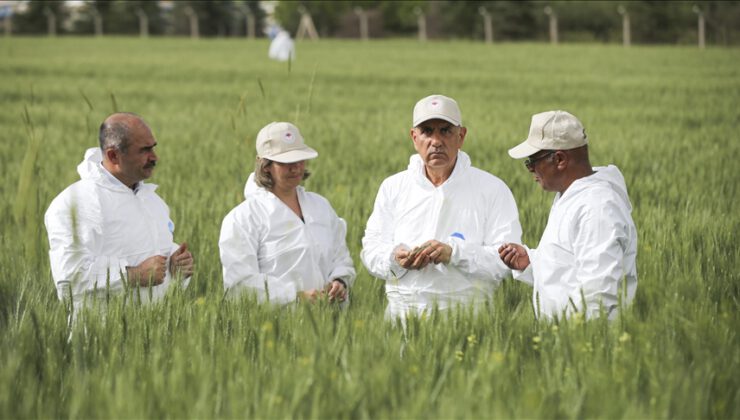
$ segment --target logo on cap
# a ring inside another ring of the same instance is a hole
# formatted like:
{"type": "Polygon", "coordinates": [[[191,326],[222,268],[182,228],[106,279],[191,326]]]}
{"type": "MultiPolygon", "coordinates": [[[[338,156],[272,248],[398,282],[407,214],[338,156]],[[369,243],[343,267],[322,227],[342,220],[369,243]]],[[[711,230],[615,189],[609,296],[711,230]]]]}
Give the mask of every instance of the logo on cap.
{"type": "Polygon", "coordinates": [[[290,144],[294,143],[295,141],[295,136],[289,131],[285,133],[284,132],[283,140],[285,143],[290,144]]]}
{"type": "Polygon", "coordinates": [[[439,105],[439,102],[435,100],[431,102],[431,104],[434,108],[435,107],[439,105]]]}

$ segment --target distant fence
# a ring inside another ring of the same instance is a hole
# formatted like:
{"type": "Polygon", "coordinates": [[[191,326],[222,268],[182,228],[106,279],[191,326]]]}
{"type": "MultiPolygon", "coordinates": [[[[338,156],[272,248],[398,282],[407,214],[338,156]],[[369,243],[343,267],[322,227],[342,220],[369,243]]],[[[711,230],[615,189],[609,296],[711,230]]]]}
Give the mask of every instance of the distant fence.
{"type": "MultiPolygon", "coordinates": [[[[136,17],[127,21],[126,34],[147,37],[151,34],[151,19],[153,13],[162,20],[169,22],[170,27],[180,28],[179,32],[174,30],[161,30],[159,35],[188,35],[195,40],[203,36],[201,29],[202,24],[213,23],[213,16],[184,2],[162,9],[160,1],[159,11],[144,10],[140,7],[128,11],[136,17]]],[[[38,21],[42,16],[36,16],[35,31],[26,29],[24,33],[45,34],[52,37],[58,35],[60,26],[70,28],[84,16],[88,31],[78,29],[66,32],[81,35],[105,36],[106,16],[90,3],[84,5],[83,10],[63,11],[46,6],[53,3],[29,2],[37,8],[41,3],[45,25],[40,25],[38,21]]],[[[337,18],[337,27],[332,36],[339,38],[356,38],[364,40],[384,37],[383,15],[380,10],[356,6],[337,18]]],[[[240,30],[229,33],[219,23],[219,34],[223,36],[241,36],[254,39],[261,32],[257,14],[241,3],[233,3],[227,11],[228,22],[236,22],[240,30]]],[[[440,31],[440,14],[430,14],[419,6],[413,9],[416,31],[415,37],[421,42],[446,37],[440,31]]],[[[0,23],[6,38],[14,34],[14,19],[29,21],[28,15],[34,10],[19,10],[22,2],[10,2],[0,5],[0,23]]],[[[696,19],[694,24],[685,26],[685,39],[695,39],[695,45],[705,49],[707,18],[702,5],[696,4],[692,8],[696,19]]],[[[555,8],[546,5],[539,10],[547,27],[547,39],[553,46],[562,42],[559,12],[555,8]]],[[[476,8],[482,35],[477,38],[489,44],[497,41],[494,21],[495,11],[483,5],[476,8]]],[[[295,32],[298,39],[307,38],[317,41],[320,37],[310,11],[301,5],[297,9],[300,14],[300,23],[295,32]]],[[[614,16],[621,16],[621,41],[626,48],[633,44],[632,25],[635,14],[620,3],[613,11],[614,16]]],[[[122,17],[110,14],[118,25],[117,35],[121,35],[122,17]]],[[[725,28],[725,44],[729,44],[725,28]]]]}

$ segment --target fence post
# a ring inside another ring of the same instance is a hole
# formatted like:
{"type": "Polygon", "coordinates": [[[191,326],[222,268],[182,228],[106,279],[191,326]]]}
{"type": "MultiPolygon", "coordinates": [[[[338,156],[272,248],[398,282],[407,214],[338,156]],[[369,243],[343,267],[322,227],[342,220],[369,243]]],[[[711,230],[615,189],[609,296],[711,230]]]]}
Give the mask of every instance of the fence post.
{"type": "Polygon", "coordinates": [[[479,13],[483,18],[484,23],[485,43],[489,44],[493,43],[493,31],[491,15],[485,7],[481,6],[479,9],[479,13]]]}
{"type": "Polygon", "coordinates": [[[554,10],[549,6],[544,7],[544,13],[549,16],[549,28],[550,42],[555,45],[558,44],[558,25],[557,16],[554,10]]]}
{"type": "Polygon", "coordinates": [[[47,20],[47,28],[49,37],[56,37],[56,17],[53,11],[49,7],[44,7],[43,12],[45,16],[46,14],[47,20]]]}
{"type": "Polygon", "coordinates": [[[358,16],[359,20],[359,27],[360,37],[363,41],[367,41],[369,37],[368,32],[368,22],[367,13],[360,7],[354,7],[354,13],[358,16]]]}
{"type": "Polygon", "coordinates": [[[12,6],[5,6],[7,9],[7,13],[4,18],[3,20],[4,24],[4,34],[7,38],[8,37],[12,35],[12,17],[13,13],[12,6]]]}
{"type": "Polygon", "coordinates": [[[189,19],[191,36],[192,39],[199,39],[199,31],[198,16],[192,8],[188,6],[184,10],[184,12],[189,19]]]}
{"type": "Polygon", "coordinates": [[[319,36],[315,28],[312,17],[306,8],[302,4],[298,8],[299,13],[301,14],[301,19],[298,28],[296,32],[296,40],[302,40],[304,36],[308,36],[312,40],[319,40],[319,36]]]}
{"type": "Polygon", "coordinates": [[[693,5],[692,9],[698,16],[698,46],[701,50],[705,48],[705,19],[703,11],[698,5],[693,5]]]}
{"type": "Polygon", "coordinates": [[[143,9],[139,8],[136,11],[136,15],[138,16],[140,33],[140,37],[145,38],[149,37],[148,36],[148,17],[144,11],[143,9]]]}
{"type": "Polygon", "coordinates": [[[248,39],[254,39],[256,33],[255,29],[256,21],[254,15],[247,5],[241,9],[246,19],[246,30],[245,32],[248,39]]]}
{"type": "Polygon", "coordinates": [[[426,21],[426,17],[422,9],[418,7],[414,7],[414,12],[417,16],[418,34],[418,38],[421,43],[427,41],[426,21]]]}
{"type": "Polygon", "coordinates": [[[628,11],[620,4],[617,9],[618,13],[622,16],[623,36],[623,45],[628,48],[631,44],[631,36],[630,17],[628,11]]]}
{"type": "Polygon", "coordinates": [[[92,8],[92,13],[94,24],[95,36],[98,37],[102,37],[103,35],[103,21],[102,17],[99,12],[96,8],[92,8]]]}

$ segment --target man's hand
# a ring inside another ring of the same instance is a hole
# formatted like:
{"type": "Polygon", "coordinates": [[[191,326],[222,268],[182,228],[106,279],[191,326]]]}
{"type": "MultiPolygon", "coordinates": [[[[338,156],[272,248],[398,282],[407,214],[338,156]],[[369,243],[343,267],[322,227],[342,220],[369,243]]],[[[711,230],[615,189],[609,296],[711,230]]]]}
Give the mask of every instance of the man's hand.
{"type": "Polygon", "coordinates": [[[176,276],[178,272],[182,274],[183,277],[190,277],[193,273],[193,257],[191,252],[187,250],[187,243],[183,242],[176,251],[171,254],[170,259],[169,270],[172,276],[176,276]]]}
{"type": "Polygon", "coordinates": [[[166,273],[167,258],[164,256],[156,255],[146,259],[140,264],[134,267],[127,267],[128,279],[129,283],[133,286],[147,287],[161,284],[164,280],[166,273]]]}
{"type": "Polygon", "coordinates": [[[420,255],[417,247],[415,250],[402,249],[398,249],[395,254],[395,258],[399,265],[405,269],[414,269],[418,270],[424,268],[430,262],[426,256],[420,255]]]}
{"type": "Polygon", "coordinates": [[[311,290],[302,291],[298,292],[297,295],[298,299],[301,300],[307,301],[313,303],[325,292],[314,289],[309,289],[311,290]]]}
{"type": "Polygon", "coordinates": [[[395,258],[399,265],[406,269],[422,269],[431,263],[438,264],[438,263],[449,264],[452,252],[452,248],[448,245],[435,240],[430,240],[411,250],[400,249],[396,251],[395,258]]]}
{"type": "Polygon", "coordinates": [[[434,240],[430,240],[423,245],[428,245],[419,251],[419,255],[426,255],[431,262],[435,264],[440,264],[438,263],[447,264],[450,262],[452,252],[452,248],[450,245],[434,240]]]}
{"type": "Polygon", "coordinates": [[[340,280],[334,280],[330,283],[326,285],[325,292],[329,297],[329,301],[332,302],[336,301],[341,302],[345,301],[347,293],[347,291],[344,285],[340,280]]]}
{"type": "Polygon", "coordinates": [[[498,251],[501,259],[509,268],[522,271],[530,265],[530,260],[525,248],[519,244],[507,243],[501,246],[498,251]]]}

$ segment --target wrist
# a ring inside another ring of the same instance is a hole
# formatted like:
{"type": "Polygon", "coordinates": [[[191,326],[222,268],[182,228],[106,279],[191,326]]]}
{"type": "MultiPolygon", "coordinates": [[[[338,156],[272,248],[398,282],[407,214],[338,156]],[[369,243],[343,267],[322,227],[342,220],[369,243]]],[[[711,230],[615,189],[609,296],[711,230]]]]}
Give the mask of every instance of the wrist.
{"type": "Polygon", "coordinates": [[[127,279],[130,284],[135,285],[139,283],[139,273],[136,267],[132,266],[126,266],[125,268],[127,279]]]}
{"type": "Polygon", "coordinates": [[[442,242],[449,247],[449,258],[447,264],[454,265],[458,265],[460,260],[460,246],[457,242],[462,240],[457,237],[450,237],[446,242],[442,242]]]}

